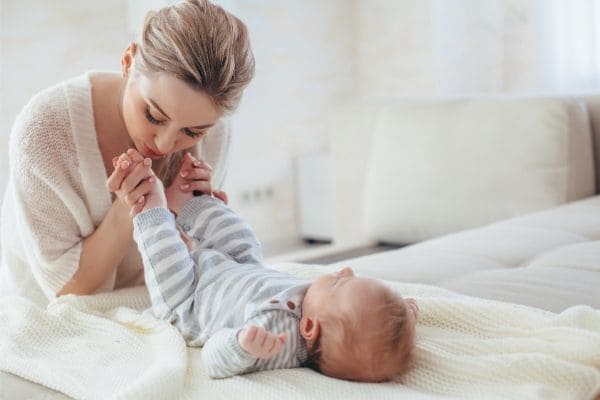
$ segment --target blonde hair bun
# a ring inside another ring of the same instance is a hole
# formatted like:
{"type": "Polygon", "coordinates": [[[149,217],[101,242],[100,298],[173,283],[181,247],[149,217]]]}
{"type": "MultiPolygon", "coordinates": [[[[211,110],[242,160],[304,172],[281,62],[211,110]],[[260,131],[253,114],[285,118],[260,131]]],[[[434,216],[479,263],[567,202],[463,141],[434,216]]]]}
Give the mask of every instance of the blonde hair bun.
{"type": "Polygon", "coordinates": [[[219,111],[225,113],[233,111],[239,103],[242,93],[253,77],[255,64],[247,29],[243,22],[219,6],[213,4],[206,0],[187,0],[147,13],[138,45],[136,57],[136,66],[141,72],[150,73],[162,72],[171,74],[210,96],[219,111]]]}

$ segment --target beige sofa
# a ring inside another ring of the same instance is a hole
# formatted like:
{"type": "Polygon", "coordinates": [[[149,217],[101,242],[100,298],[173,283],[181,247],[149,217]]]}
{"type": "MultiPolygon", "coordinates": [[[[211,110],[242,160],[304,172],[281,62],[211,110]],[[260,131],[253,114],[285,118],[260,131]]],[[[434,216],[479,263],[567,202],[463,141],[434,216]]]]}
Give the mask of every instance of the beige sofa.
{"type": "Polygon", "coordinates": [[[465,294],[533,306],[557,312],[575,304],[587,304],[600,308],[600,187],[600,96],[530,96],[526,97],[478,97],[437,100],[409,100],[344,105],[334,114],[330,127],[335,200],[335,244],[344,247],[361,246],[367,243],[381,242],[410,245],[400,249],[343,261],[339,265],[351,265],[358,273],[392,280],[433,284],[465,294]]]}

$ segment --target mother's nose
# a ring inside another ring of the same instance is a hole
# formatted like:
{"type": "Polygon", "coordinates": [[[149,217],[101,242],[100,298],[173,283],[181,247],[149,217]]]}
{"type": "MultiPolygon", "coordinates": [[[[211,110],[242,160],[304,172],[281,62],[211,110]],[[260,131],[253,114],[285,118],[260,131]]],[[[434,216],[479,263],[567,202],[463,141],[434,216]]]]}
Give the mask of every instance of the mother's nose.
{"type": "Polygon", "coordinates": [[[176,147],[177,141],[177,133],[166,131],[162,131],[164,132],[157,133],[154,138],[154,143],[158,151],[164,154],[168,154],[173,152],[176,147]]]}
{"type": "Polygon", "coordinates": [[[346,277],[347,276],[354,276],[354,271],[349,267],[345,267],[340,270],[339,271],[339,275],[346,277]]]}

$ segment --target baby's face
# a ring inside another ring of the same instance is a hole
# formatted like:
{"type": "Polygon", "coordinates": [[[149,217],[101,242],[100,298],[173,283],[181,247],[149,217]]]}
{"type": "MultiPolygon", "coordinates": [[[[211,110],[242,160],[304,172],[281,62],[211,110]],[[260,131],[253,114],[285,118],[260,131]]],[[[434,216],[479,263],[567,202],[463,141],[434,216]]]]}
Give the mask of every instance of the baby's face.
{"type": "MultiPolygon", "coordinates": [[[[356,276],[351,268],[346,267],[336,272],[324,275],[315,280],[308,290],[303,303],[303,313],[311,315],[319,315],[320,311],[327,310],[327,312],[343,312],[347,310],[351,310],[356,311],[350,314],[358,316],[368,314],[370,309],[375,306],[375,303],[381,290],[387,289],[383,284],[373,279],[356,276]]],[[[418,307],[414,299],[404,299],[408,308],[415,320],[417,319],[419,312],[418,307]]]]}

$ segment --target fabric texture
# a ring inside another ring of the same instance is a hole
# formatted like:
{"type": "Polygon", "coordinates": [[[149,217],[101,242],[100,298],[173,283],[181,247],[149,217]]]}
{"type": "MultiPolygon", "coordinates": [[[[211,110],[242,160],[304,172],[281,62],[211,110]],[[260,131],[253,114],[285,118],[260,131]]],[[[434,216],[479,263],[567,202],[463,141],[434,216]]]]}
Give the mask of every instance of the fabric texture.
{"type": "MultiPolygon", "coordinates": [[[[83,239],[95,230],[111,206],[111,197],[105,186],[107,178],[95,131],[91,92],[91,71],[40,92],[20,112],[12,128],[9,146],[10,174],[2,206],[1,229],[2,264],[0,268],[0,295],[18,294],[29,298],[45,306],[72,276],[78,267],[83,239]]],[[[229,138],[223,124],[219,124],[208,135],[201,152],[213,166],[215,187],[219,187],[224,177],[229,138]]],[[[137,270],[141,278],[142,263],[133,243],[129,252],[114,273],[102,285],[98,291],[108,291],[120,286],[119,275],[131,277],[137,270]]]]}
{"type": "MultiPolygon", "coordinates": [[[[430,286],[387,282],[390,287],[403,295],[416,298],[422,312],[417,328],[416,366],[404,378],[403,383],[364,384],[331,379],[304,368],[260,372],[221,380],[210,380],[201,360],[202,348],[185,348],[185,342],[176,329],[166,322],[156,320],[143,310],[151,304],[144,288],[130,288],[110,293],[84,297],[66,296],[53,301],[45,311],[27,300],[6,298],[0,300],[0,369],[39,383],[78,399],[224,398],[297,399],[327,398],[336,399],[417,399],[421,398],[504,399],[591,399],[600,394],[600,311],[586,306],[576,306],[558,314],[523,306],[468,297],[430,286]]],[[[313,278],[332,269],[315,265],[281,264],[277,269],[307,278],[313,278]]]]}
{"type": "Polygon", "coordinates": [[[189,199],[176,220],[191,240],[191,252],[181,237],[172,213],[165,207],[152,208],[134,216],[134,236],[143,259],[146,284],[150,295],[154,315],[158,318],[172,323],[183,335],[189,346],[205,346],[201,356],[210,377],[221,378],[254,371],[298,367],[306,360],[306,343],[299,333],[302,300],[309,285],[308,280],[267,268],[263,265],[261,246],[251,227],[239,216],[219,199],[205,195],[189,199]],[[260,326],[274,334],[286,333],[287,338],[280,352],[270,359],[259,359],[242,349],[237,339],[240,330],[252,326],[260,326]]]}

